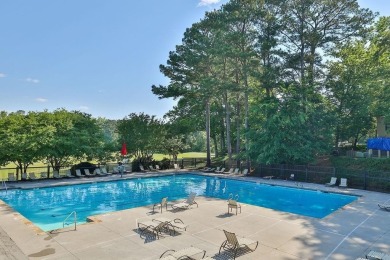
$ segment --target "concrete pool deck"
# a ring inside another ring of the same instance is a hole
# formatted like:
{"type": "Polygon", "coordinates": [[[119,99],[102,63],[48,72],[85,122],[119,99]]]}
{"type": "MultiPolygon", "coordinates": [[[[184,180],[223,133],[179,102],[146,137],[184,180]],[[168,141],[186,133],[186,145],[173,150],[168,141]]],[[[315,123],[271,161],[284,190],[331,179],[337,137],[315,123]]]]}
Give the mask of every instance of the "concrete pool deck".
{"type": "MultiPolygon", "coordinates": [[[[152,213],[152,205],[104,214],[93,217],[94,222],[77,226],[76,232],[70,228],[51,232],[43,232],[26,219],[3,203],[0,203],[0,259],[158,259],[163,252],[169,249],[178,249],[193,246],[206,250],[206,255],[214,259],[232,259],[232,255],[227,252],[218,253],[219,247],[225,239],[223,229],[233,232],[240,236],[259,241],[259,247],[253,252],[243,251],[238,255],[237,259],[354,259],[365,256],[371,249],[390,254],[390,212],[378,209],[377,203],[390,202],[390,194],[351,189],[342,189],[315,184],[294,182],[279,180],[268,180],[250,177],[228,176],[232,178],[241,178],[269,184],[338,192],[359,195],[359,199],[322,219],[317,219],[250,205],[242,204],[242,214],[227,214],[227,201],[204,197],[195,198],[199,205],[187,210],[172,211],[170,207],[162,213],[152,213]],[[140,236],[137,229],[137,222],[157,218],[162,217],[172,219],[179,218],[189,225],[186,231],[179,231],[175,235],[165,234],[158,239],[147,233],[140,236]]],[[[106,177],[52,180],[42,180],[13,184],[22,188],[30,188],[100,181],[117,180],[120,176],[114,175],[106,177]]],[[[136,178],[170,173],[134,173],[124,175],[124,178],[136,178]]]]}

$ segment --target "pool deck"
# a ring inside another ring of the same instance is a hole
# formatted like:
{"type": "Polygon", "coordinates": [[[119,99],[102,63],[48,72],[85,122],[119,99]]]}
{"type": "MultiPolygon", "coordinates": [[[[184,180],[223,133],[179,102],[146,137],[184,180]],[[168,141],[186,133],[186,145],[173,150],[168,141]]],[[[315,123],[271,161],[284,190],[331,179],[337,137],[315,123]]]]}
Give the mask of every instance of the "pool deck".
{"type": "MultiPolygon", "coordinates": [[[[169,249],[178,249],[194,246],[206,251],[206,256],[216,259],[233,259],[229,252],[218,253],[219,247],[225,239],[223,229],[260,242],[254,253],[247,250],[239,252],[238,259],[352,259],[365,256],[370,250],[390,253],[390,212],[378,209],[377,203],[390,203],[390,194],[351,189],[343,189],[315,184],[237,176],[232,175],[228,178],[241,178],[270,184],[336,192],[359,195],[359,199],[322,219],[317,219],[250,205],[242,204],[242,214],[227,214],[227,201],[203,197],[195,198],[199,205],[187,210],[174,210],[169,206],[167,211],[152,213],[152,206],[142,207],[99,215],[92,218],[94,222],[78,225],[76,231],[70,228],[49,232],[43,232],[29,221],[0,201],[0,259],[158,259],[163,252],[169,249]],[[147,233],[140,235],[137,229],[137,222],[162,217],[172,219],[179,218],[189,225],[186,231],[180,231],[175,234],[165,234],[158,239],[147,233]]],[[[42,180],[13,184],[22,188],[30,188],[121,179],[118,175],[104,177],[51,180],[42,180]]],[[[137,173],[125,174],[123,178],[136,178],[170,173],[159,173],[137,173]]],[[[216,175],[222,177],[227,175],[216,175]]]]}

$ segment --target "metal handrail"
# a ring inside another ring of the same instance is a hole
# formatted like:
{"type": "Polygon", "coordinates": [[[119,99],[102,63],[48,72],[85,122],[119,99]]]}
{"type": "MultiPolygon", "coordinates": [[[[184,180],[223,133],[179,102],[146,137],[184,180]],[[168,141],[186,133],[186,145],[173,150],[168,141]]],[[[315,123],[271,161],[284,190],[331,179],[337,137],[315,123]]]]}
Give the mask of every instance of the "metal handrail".
{"type": "Polygon", "coordinates": [[[5,189],[7,193],[7,186],[5,180],[2,180],[2,185],[5,189]]]}
{"type": "Polygon", "coordinates": [[[74,230],[76,230],[77,222],[77,215],[76,211],[71,212],[68,216],[67,216],[63,222],[63,228],[65,227],[65,223],[68,218],[73,215],[74,215],[74,230]]]}

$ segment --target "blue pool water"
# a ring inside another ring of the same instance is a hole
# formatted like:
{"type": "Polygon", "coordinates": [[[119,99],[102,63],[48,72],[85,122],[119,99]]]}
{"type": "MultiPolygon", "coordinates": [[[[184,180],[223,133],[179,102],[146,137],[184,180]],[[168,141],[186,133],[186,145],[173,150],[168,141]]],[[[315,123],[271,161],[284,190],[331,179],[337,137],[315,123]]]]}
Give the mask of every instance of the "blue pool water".
{"type": "Polygon", "coordinates": [[[356,195],[352,196],[308,190],[261,184],[251,182],[204,176],[188,174],[179,175],[95,183],[35,189],[8,190],[0,193],[0,198],[40,228],[45,231],[61,228],[64,220],[73,210],[77,212],[78,223],[86,222],[86,217],[93,215],[148,205],[160,202],[162,197],[168,196],[170,201],[185,198],[191,192],[195,192],[199,195],[223,199],[227,199],[231,193],[235,195],[238,194],[240,202],[297,214],[317,218],[322,218],[335,211],[341,207],[357,199],[356,195]]]}

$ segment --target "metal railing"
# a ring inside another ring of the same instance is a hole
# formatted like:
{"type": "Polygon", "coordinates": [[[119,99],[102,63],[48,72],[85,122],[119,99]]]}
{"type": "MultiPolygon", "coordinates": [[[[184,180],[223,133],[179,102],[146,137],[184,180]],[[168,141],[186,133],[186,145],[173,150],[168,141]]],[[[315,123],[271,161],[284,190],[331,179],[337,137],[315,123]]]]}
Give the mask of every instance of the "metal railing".
{"type": "Polygon", "coordinates": [[[77,224],[77,215],[76,211],[71,212],[68,216],[67,216],[63,222],[63,228],[65,227],[66,223],[66,222],[70,216],[71,217],[73,214],[74,216],[74,222],[73,220],[74,226],[74,230],[76,230],[77,224]]]}

